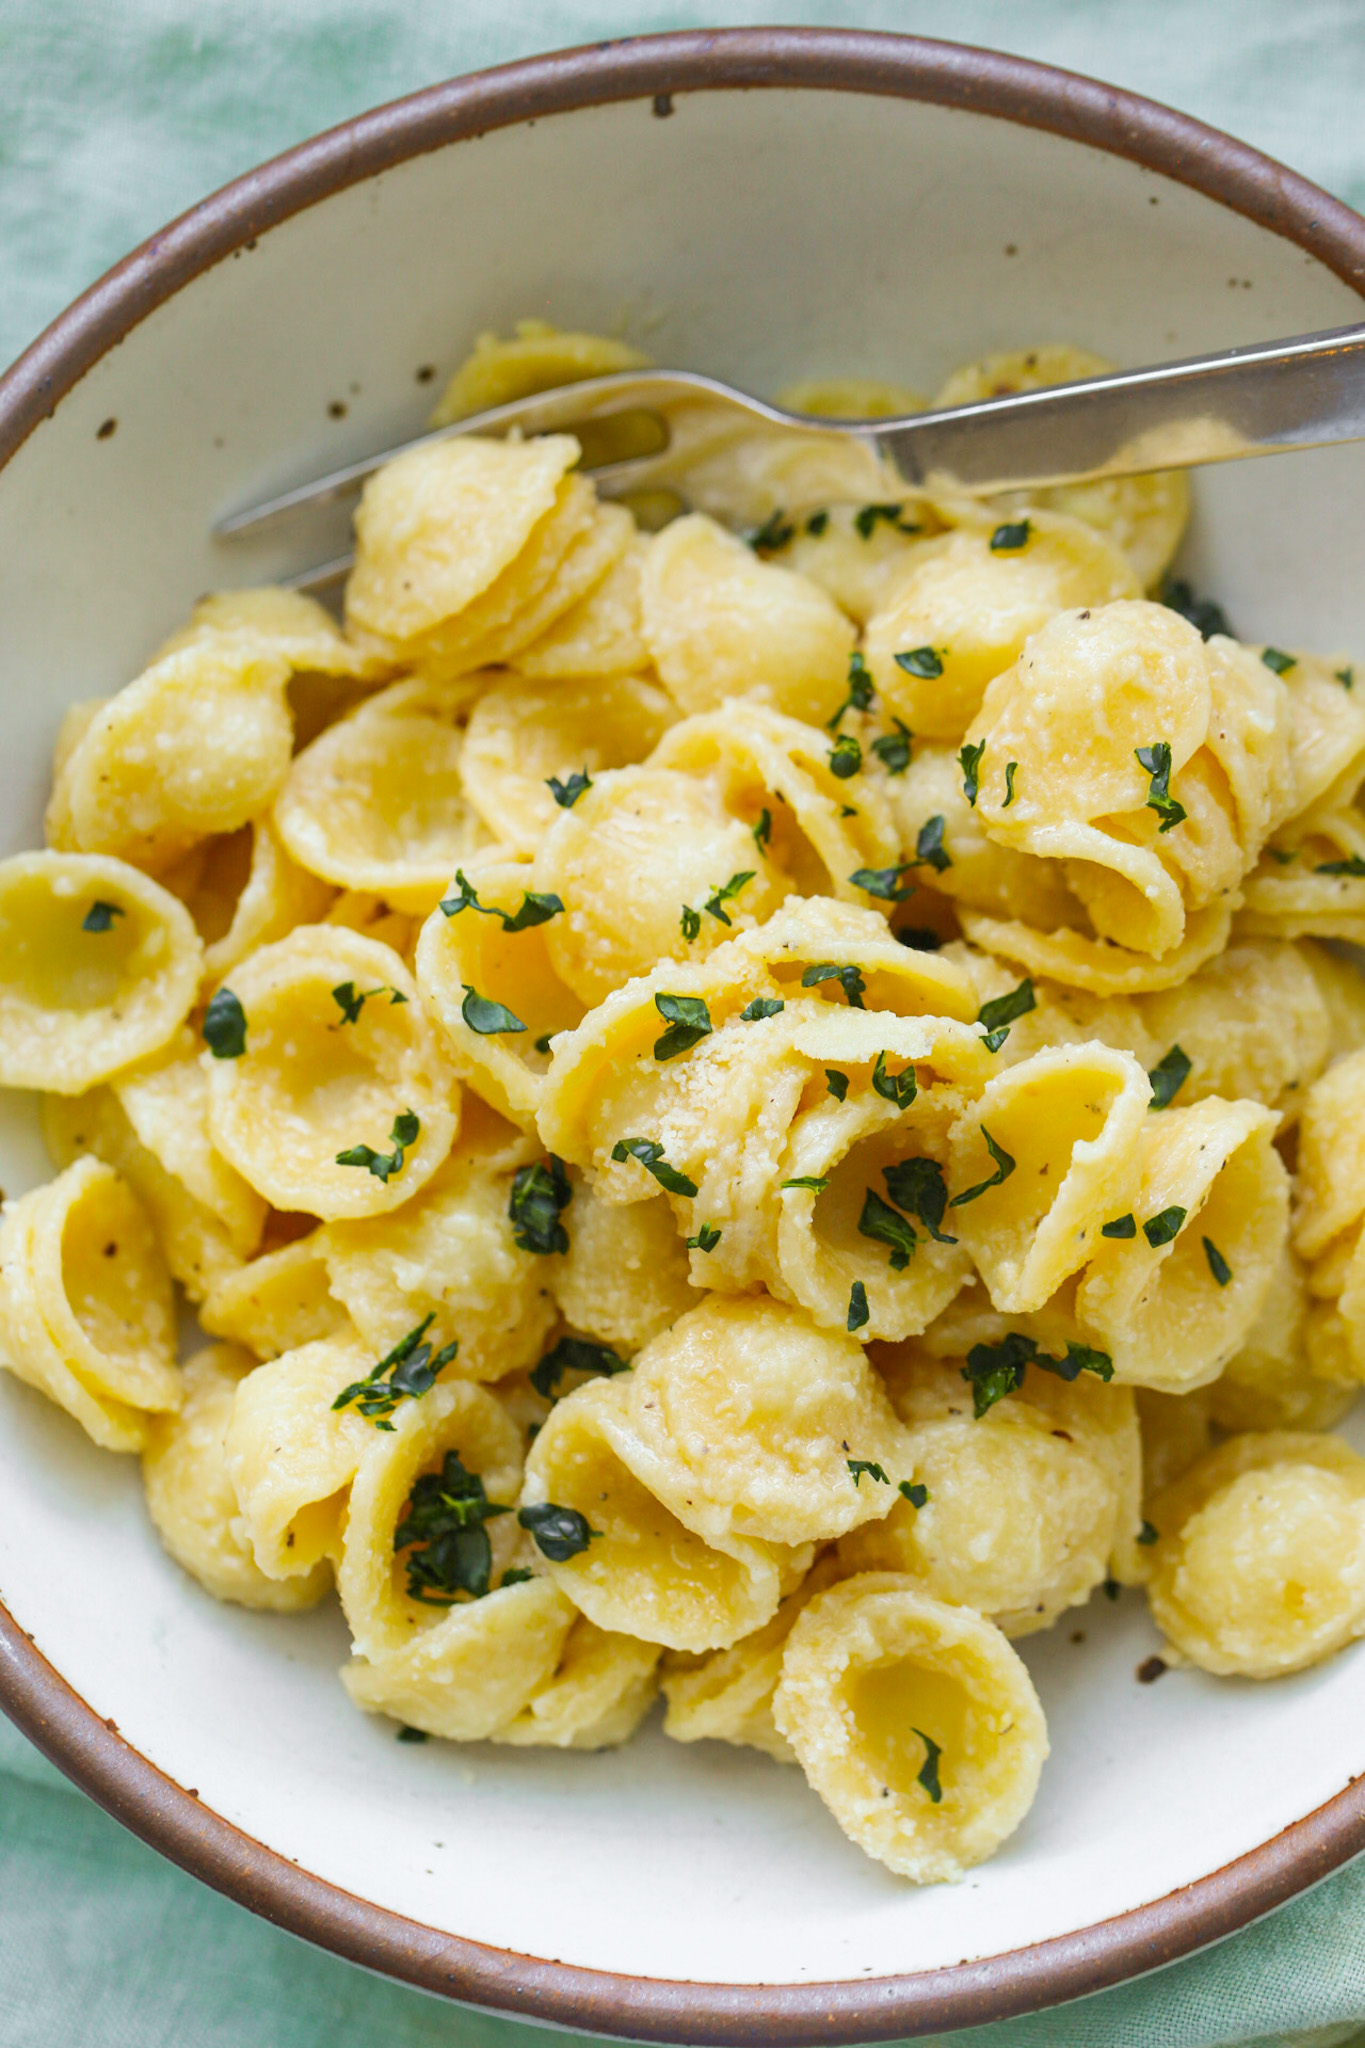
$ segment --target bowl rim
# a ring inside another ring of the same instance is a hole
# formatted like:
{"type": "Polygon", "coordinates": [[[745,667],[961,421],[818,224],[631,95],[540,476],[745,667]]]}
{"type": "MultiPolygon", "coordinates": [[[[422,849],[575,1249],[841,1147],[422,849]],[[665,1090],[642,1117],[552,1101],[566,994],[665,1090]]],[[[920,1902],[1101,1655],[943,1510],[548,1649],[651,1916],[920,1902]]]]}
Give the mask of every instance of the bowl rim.
{"type": "MultiPolygon", "coordinates": [[[[162,1772],[78,1695],[0,1603],[0,1707],[55,1765],[134,1834],[202,1881],[275,1924],[355,1963],[448,1999],[533,2021],[648,2042],[842,2044],[948,2032],[1047,2008],[1146,1974],[1232,1933],[1320,1881],[1365,1848],[1365,1776],[1245,1855],[1162,1898],[1090,1927],[984,1959],[911,1974],[823,1983],[732,1985],[643,1978],[548,1961],[451,1935],[360,1899],[248,1836],[162,1772]]],[[[944,41],[862,30],[767,27],[679,31],[572,48],[445,81],[351,119],[230,182],[135,249],[63,312],[0,379],[0,469],[94,364],[157,308],[214,265],[254,247],[261,233],[330,196],[420,155],[536,118],[642,98],[666,118],[678,93],[759,88],[824,89],[904,98],[991,115],[1118,155],[1188,186],[1300,247],[1365,297],[1365,218],[1275,160],[1199,121],[1129,92],[1028,59],[944,41]]]]}

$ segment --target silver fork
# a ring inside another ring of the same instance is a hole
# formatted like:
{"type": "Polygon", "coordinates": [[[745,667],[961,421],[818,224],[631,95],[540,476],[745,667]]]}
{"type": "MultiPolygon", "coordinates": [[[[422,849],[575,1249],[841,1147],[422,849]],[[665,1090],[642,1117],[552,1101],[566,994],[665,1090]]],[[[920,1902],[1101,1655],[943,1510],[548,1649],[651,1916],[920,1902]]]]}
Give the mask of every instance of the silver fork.
{"type": "MultiPolygon", "coordinates": [[[[653,416],[659,444],[652,453],[582,465],[604,497],[646,491],[666,473],[671,437],[669,407],[703,399],[754,425],[810,434],[847,436],[890,464],[908,487],[931,486],[979,494],[1252,457],[1365,438],[1365,326],[1354,326],[904,417],[848,422],[791,413],[700,373],[659,369],[621,372],[564,385],[472,416],[328,473],[223,518],[213,530],[224,541],[253,536],[293,515],[353,496],[380,467],[413,449],[457,435],[549,434],[628,413],[653,416]]],[[[348,553],[285,579],[291,587],[309,591],[336,582],[352,564],[348,553]]]]}

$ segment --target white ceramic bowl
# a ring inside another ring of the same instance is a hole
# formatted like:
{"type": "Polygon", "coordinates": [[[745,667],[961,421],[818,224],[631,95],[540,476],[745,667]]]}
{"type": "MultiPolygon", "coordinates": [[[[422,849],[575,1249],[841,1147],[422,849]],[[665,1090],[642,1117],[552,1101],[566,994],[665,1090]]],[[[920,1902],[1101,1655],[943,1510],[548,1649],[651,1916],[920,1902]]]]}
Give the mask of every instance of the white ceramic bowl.
{"type": "MultiPolygon", "coordinates": [[[[760,30],[647,39],[544,59],[441,87],[348,125],[238,182],[148,243],[70,310],[0,384],[0,815],[6,852],[38,841],[54,728],[67,701],[118,688],[206,587],[259,580],[329,551],[334,534],[229,552],[207,537],[216,513],[418,428],[434,387],[479,329],[533,313],[582,328],[622,328],[665,363],[703,367],[762,392],[796,376],[858,372],[933,389],[947,368],[986,349],[1064,338],[1133,364],[1359,319],[1365,221],[1253,152],[1148,102],[1012,59],[912,40],[839,32],[760,30]]],[[[1023,1648],[1047,1707],[1054,1748],[1032,1816],[1002,1854],[958,1888],[909,1888],[849,1845],[795,1773],[720,1745],[678,1748],[653,1731],[622,1752],[594,1756],[395,1744],[391,1724],[358,1715],[334,1678],[347,1644],[335,1610],[281,1620],[216,1605],[162,1553],[145,1517],[134,1465],[97,1452],[58,1411],[0,1375],[0,1700],[59,1765],[147,1840],[244,1904],[360,1962],[470,2003],[636,2038],[845,2042],[943,2030],[1049,2004],[1153,1967],[1246,1923],[1365,1847],[1365,1647],[1299,1677],[1259,1687],[1183,1673],[1139,1686],[1134,1668],[1157,1644],[1139,1596],[1104,1602],[1023,1648]]],[[[1235,467],[1203,477],[1187,565],[1250,638],[1365,650],[1365,448],[1235,467]]],[[[46,1175],[30,1107],[4,1103],[0,1179],[11,1194],[46,1175]]]]}

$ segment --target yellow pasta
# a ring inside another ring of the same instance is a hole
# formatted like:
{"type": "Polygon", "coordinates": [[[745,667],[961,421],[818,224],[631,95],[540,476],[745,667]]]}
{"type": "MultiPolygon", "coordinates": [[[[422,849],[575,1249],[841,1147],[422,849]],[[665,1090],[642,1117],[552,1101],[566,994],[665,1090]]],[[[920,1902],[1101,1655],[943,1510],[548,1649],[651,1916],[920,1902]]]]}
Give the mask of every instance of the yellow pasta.
{"type": "Polygon", "coordinates": [[[638,673],[649,668],[650,658],[643,631],[641,580],[648,547],[642,535],[631,539],[598,584],[561,614],[546,629],[509,654],[510,665],[529,678],[549,680],[615,676],[638,673]]]}
{"type": "Polygon", "coordinates": [[[347,1388],[363,1379],[375,1362],[367,1347],[351,1333],[307,1343],[264,1364],[240,1382],[224,1439],[227,1471],[258,1568],[272,1579],[286,1580],[310,1574],[325,1558],[339,1564],[349,1488],[375,1431],[352,1403],[340,1409],[335,1404],[347,1388]]]}
{"type": "Polygon", "coordinates": [[[327,913],[336,893],[330,885],[293,863],[269,818],[261,818],[231,834],[201,842],[161,877],[164,883],[188,908],[204,946],[204,975],[214,984],[249,952],[286,935],[296,924],[316,922],[327,913]]]}
{"type": "Polygon", "coordinates": [[[441,427],[545,389],[647,365],[650,358],[620,340],[586,333],[558,330],[541,319],[516,321],[512,338],[503,339],[488,330],[477,335],[472,351],[452,375],[428,421],[431,427],[441,427]]]}
{"type": "Polygon", "coordinates": [[[264,1253],[224,1274],[209,1290],[198,1313],[204,1330],[244,1346],[264,1361],[309,1344],[342,1334],[349,1322],[344,1308],[330,1291],[320,1230],[264,1253]]]}
{"type": "Polygon", "coordinates": [[[179,1407],[183,1387],[175,1361],[175,1329],[170,1279],[147,1214],[126,1182],[103,1161],[84,1157],[47,1185],[5,1206],[0,1232],[0,1363],[66,1410],[101,1448],[124,1451],[144,1448],[150,1415],[179,1407]]]}
{"type": "Polygon", "coordinates": [[[398,957],[384,946],[334,927],[310,926],[254,954],[234,972],[232,989],[220,991],[236,1034],[209,1059],[209,1128],[215,1146],[272,1205],[333,1219],[383,1214],[409,1199],[435,1174],[459,1127],[459,1089],[423,1013],[415,984],[398,957]]]}
{"type": "Polygon", "coordinates": [[[820,1558],[795,1591],[784,1598],[772,1620],[731,1647],[700,1659],[666,1660],[662,1688],[667,1704],[663,1733],[683,1743],[715,1738],[737,1746],[757,1748],[782,1763],[795,1764],[796,1755],[773,1721],[772,1702],[782,1674],[783,1653],[795,1621],[813,1597],[841,1576],[840,1562],[832,1551],[820,1558]]]}
{"type": "Polygon", "coordinates": [[[494,1742],[523,1747],[549,1747],[591,1750],[618,1745],[630,1739],[650,1709],[658,1691],[659,1646],[603,1630],[581,1616],[576,1619],[565,1641],[561,1660],[552,1674],[533,1692],[520,1712],[491,1734],[494,1742]]]}
{"type": "Polygon", "coordinates": [[[870,1855],[918,1883],[953,1880],[994,1851],[1017,1827],[1031,1804],[1048,1747],[1043,1713],[1025,1668],[1002,1634],[978,1614],[928,1598],[908,1578],[892,1573],[863,1573],[819,1594],[797,1619],[787,1645],[773,1709],[776,1726],[790,1744],[809,1782],[845,1833],[870,1855]]]}
{"type": "Polygon", "coordinates": [[[168,1043],[195,1000],[203,955],[189,915],[173,896],[121,860],[86,855],[29,852],[0,863],[0,1085],[78,1095],[168,1043]]]}

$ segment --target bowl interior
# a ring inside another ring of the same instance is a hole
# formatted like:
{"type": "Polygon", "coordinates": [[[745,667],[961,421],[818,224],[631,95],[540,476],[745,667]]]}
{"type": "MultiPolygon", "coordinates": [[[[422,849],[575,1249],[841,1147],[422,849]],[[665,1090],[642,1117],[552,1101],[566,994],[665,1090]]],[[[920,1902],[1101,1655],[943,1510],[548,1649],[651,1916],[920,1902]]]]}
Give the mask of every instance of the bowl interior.
{"type": "MultiPolygon", "coordinates": [[[[190,284],[99,360],[0,476],[0,831],[6,852],[38,842],[56,722],[68,701],[117,689],[206,588],[264,580],[334,551],[335,525],[244,549],[213,544],[209,521],[241,502],[417,430],[435,389],[478,331],[528,315],[627,334],[663,362],[707,369],[763,392],[799,375],[878,374],[930,391],[952,365],[990,349],[1065,338],[1131,364],[1344,323],[1360,314],[1350,287],[1295,245],[1164,176],[1058,136],[960,109],[828,90],[680,93],[665,117],[645,99],[543,118],[419,156],[289,219],[190,284]]],[[[1114,1916],[1216,1870],[1330,1798],[1365,1767],[1364,1652],[1262,1689],[1183,1673],[1139,1686],[1134,1668],[1157,1644],[1138,1595],[1101,1601],[1023,1648],[1048,1710],[1053,1749],[1033,1815],[1003,1853],[960,1887],[914,1891],[850,1847],[798,1777],[753,1753],[668,1744],[654,1728],[623,1752],[588,1756],[395,1744],[392,1725],[358,1715],[333,1677],[347,1640],[334,1610],[287,1621],[215,1605],[163,1555],[145,1518],[133,1465],[99,1454],[37,1396],[0,1374],[0,1596],[42,1652],[131,1744],[247,1833],[361,1898],[495,1947],[631,1975],[749,1984],[880,1977],[995,1955],[1114,1916]]],[[[1233,467],[1201,478],[1187,566],[1247,637],[1365,651],[1365,585],[1352,571],[1365,501],[1365,449],[1233,467]]],[[[29,1105],[9,1099],[0,1126],[0,1183],[13,1194],[47,1174],[29,1105]]]]}

